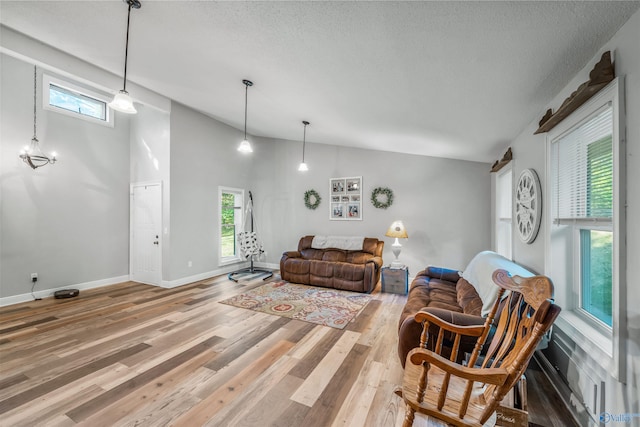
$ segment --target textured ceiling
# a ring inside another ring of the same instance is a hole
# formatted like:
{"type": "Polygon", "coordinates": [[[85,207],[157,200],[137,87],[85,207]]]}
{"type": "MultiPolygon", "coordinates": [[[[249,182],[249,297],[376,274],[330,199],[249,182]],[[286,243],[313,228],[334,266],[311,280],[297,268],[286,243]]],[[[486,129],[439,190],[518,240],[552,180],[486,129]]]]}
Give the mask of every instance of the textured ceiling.
{"type": "MultiPolygon", "coordinates": [[[[132,11],[128,75],[130,80],[242,130],[244,109],[244,77],[256,83],[249,91],[249,134],[301,141],[304,120],[310,121],[306,141],[478,161],[493,162],[530,121],[539,117],[544,107],[598,51],[640,6],[640,2],[597,1],[581,2],[485,2],[316,2],[298,1],[274,2],[142,1],[142,9],[132,11]]],[[[127,6],[121,1],[0,1],[0,23],[118,75],[122,73],[127,6]]]]}

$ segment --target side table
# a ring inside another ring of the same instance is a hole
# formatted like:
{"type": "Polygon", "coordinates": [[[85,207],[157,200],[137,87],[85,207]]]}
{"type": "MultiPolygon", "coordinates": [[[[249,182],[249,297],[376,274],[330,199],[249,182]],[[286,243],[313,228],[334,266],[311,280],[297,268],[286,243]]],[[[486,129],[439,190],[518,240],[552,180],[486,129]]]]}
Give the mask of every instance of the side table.
{"type": "Polygon", "coordinates": [[[390,268],[388,265],[381,268],[382,286],[382,292],[392,293],[406,295],[408,292],[408,267],[406,266],[399,268],[390,268]]]}

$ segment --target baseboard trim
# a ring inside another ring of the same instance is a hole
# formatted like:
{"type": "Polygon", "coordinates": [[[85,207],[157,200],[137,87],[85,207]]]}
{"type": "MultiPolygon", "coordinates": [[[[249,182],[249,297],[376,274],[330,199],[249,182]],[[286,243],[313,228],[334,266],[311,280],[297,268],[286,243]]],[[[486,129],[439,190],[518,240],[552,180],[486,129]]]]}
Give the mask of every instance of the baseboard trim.
{"type": "MultiPolygon", "coordinates": [[[[161,287],[166,288],[173,288],[184,285],[218,276],[249,267],[249,263],[245,262],[243,263],[230,265],[214,270],[169,281],[162,281],[161,287]]],[[[279,264],[264,263],[258,262],[254,262],[254,267],[265,268],[276,270],[279,270],[279,264]]]]}
{"type": "MultiPolygon", "coordinates": [[[[36,291],[34,292],[35,298],[45,298],[53,296],[54,292],[64,289],[74,289],[83,290],[92,289],[124,282],[129,281],[129,274],[121,276],[82,283],[76,284],[72,284],[55,288],[36,291]]],[[[33,301],[33,296],[29,293],[28,293],[0,298],[0,306],[6,306],[24,302],[33,301]]]]}
{"type": "Polygon", "coordinates": [[[533,357],[540,367],[543,373],[547,378],[568,411],[571,415],[576,426],[585,425],[584,423],[585,419],[579,420],[576,413],[576,409],[571,403],[572,400],[581,406],[580,410],[586,414],[586,410],[580,401],[578,402],[573,399],[573,393],[567,384],[566,385],[552,364],[540,351],[536,351],[533,357]]]}

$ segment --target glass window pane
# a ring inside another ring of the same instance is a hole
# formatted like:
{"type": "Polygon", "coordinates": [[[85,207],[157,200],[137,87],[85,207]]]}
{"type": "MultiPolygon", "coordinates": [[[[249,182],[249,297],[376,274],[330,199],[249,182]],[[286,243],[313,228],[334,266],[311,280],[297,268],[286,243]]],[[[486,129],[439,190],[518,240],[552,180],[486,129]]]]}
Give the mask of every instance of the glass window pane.
{"type": "Polygon", "coordinates": [[[235,225],[223,225],[221,231],[221,257],[232,257],[236,255],[235,234],[235,225]]]}
{"type": "Polygon", "coordinates": [[[49,105],[67,110],[72,112],[104,121],[107,121],[106,112],[107,110],[105,102],[62,87],[51,84],[49,86],[49,105]]]}
{"type": "Polygon", "coordinates": [[[612,263],[613,233],[608,231],[588,230],[580,230],[582,279],[581,300],[581,308],[609,326],[612,326],[612,263]]]}

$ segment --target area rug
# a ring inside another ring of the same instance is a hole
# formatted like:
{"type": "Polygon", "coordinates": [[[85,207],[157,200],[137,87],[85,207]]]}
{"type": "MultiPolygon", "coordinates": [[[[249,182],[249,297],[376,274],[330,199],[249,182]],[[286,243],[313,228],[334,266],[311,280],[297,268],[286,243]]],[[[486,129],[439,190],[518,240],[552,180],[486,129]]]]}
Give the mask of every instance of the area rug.
{"type": "Polygon", "coordinates": [[[220,302],[224,304],[280,316],[335,328],[342,329],[357,316],[370,300],[371,296],[367,294],[302,285],[281,281],[268,283],[250,291],[220,302]]]}

